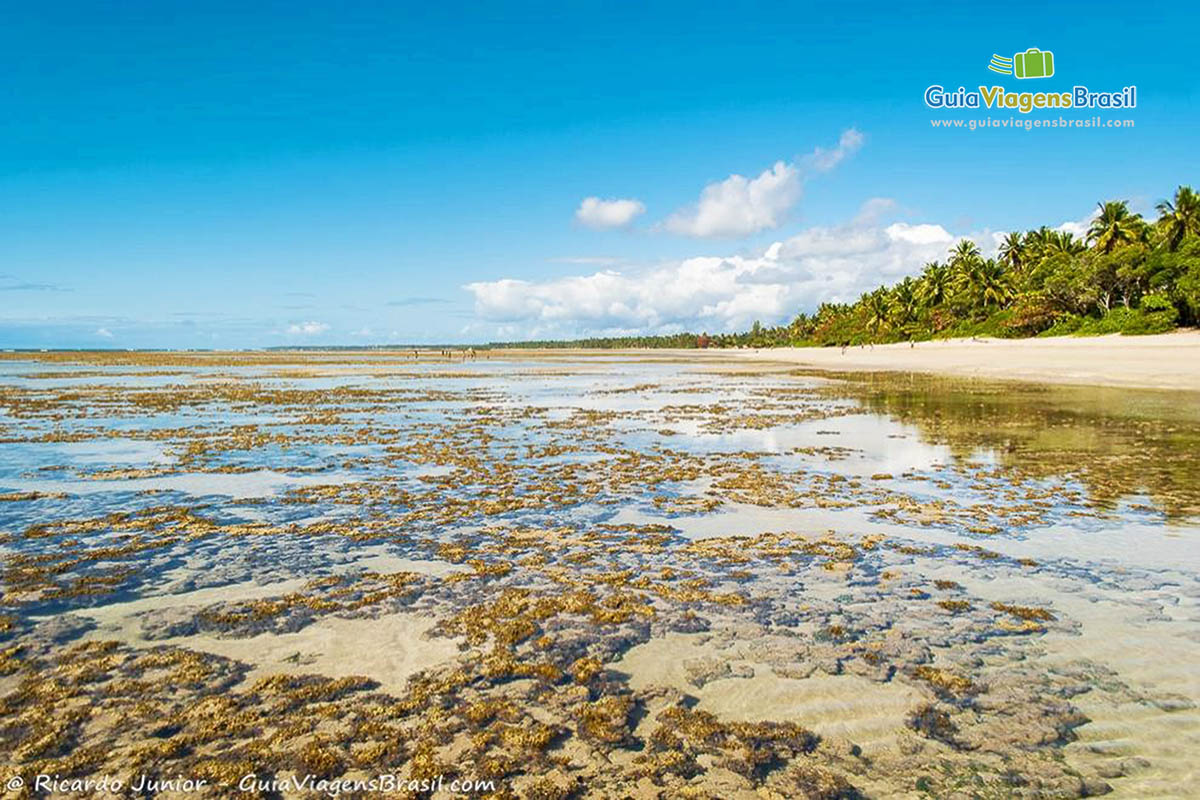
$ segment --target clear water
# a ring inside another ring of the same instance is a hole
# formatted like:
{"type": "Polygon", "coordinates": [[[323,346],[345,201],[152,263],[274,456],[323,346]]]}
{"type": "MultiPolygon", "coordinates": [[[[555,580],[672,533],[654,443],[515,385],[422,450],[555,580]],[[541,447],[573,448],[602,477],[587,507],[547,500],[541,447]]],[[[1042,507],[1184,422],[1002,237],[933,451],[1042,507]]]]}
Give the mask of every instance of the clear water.
{"type": "MultiPolygon", "coordinates": [[[[1045,692],[1020,701],[1049,708],[1039,721],[1005,717],[995,757],[1017,754],[1023,733],[1060,714],[1064,703],[1080,718],[1032,751],[1065,758],[1075,776],[1106,783],[1120,797],[1176,796],[1200,750],[1200,403],[1193,396],[1126,390],[985,384],[917,376],[815,376],[766,367],[757,373],[719,361],[589,357],[407,362],[326,356],[284,365],[155,365],[0,363],[0,529],[10,638],[48,659],[79,642],[109,639],[138,650],[164,641],[145,615],[291,593],[314,577],[375,574],[379,563],[428,564],[421,617],[438,623],[508,587],[543,586],[556,566],[586,583],[614,571],[694,570],[720,592],[739,591],[752,602],[717,609],[704,603],[659,597],[657,615],[710,614],[705,642],[651,627],[602,652],[605,665],[624,690],[648,692],[684,678],[647,671],[646,648],[672,647],[680,660],[716,640],[724,705],[703,683],[679,685],[705,708],[775,721],[825,720],[827,738],[871,730],[873,764],[851,779],[878,796],[935,796],[981,768],[978,749],[925,742],[949,763],[946,775],[924,775],[929,759],[902,744],[921,732],[906,721],[849,704],[830,723],[813,704],[841,698],[829,680],[859,670],[881,692],[893,686],[986,724],[999,703],[943,696],[919,675],[922,662],[973,673],[977,686],[1017,703],[1001,675],[1047,680],[1045,692]],[[921,644],[922,656],[894,646],[894,664],[882,673],[851,644],[820,635],[833,623],[921,644]],[[768,552],[772,536],[868,544],[845,563],[790,561],[768,552]],[[497,548],[489,531],[569,530],[571,546],[547,548],[543,564],[497,548]],[[598,530],[666,531],[665,542],[644,550],[591,538],[598,530]],[[467,583],[438,583],[468,560],[504,565],[510,572],[467,583]],[[806,700],[777,720],[753,698],[798,691],[806,700]],[[748,651],[749,640],[785,631],[798,643],[748,651]],[[962,613],[937,610],[943,582],[971,609],[962,613]],[[46,622],[83,621],[75,635],[48,638],[46,622]],[[205,521],[181,535],[173,512],[205,521]],[[1024,619],[1003,607],[1041,610],[1053,619],[1024,619]]],[[[269,650],[262,629],[216,631],[216,639],[169,637],[169,645],[252,661],[269,650]]],[[[1026,784],[1078,795],[1031,760],[1026,784]]],[[[294,623],[313,630],[359,618],[338,610],[294,623]]],[[[329,676],[353,655],[331,650],[315,661],[329,676]]],[[[31,661],[0,682],[15,692],[22,676],[51,667],[31,661]]],[[[616,793],[624,767],[593,767],[616,793]]],[[[411,647],[441,652],[437,632],[411,647]]],[[[404,674],[376,677],[395,693],[404,674]]]]}

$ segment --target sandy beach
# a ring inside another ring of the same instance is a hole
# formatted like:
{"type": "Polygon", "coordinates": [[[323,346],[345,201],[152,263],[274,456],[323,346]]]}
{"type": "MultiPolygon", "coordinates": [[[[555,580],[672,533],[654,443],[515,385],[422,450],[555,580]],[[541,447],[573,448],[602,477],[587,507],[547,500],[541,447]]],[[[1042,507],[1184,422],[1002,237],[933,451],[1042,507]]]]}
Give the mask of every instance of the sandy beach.
{"type": "Polygon", "coordinates": [[[1200,331],[1190,330],[1158,335],[1131,337],[1120,336],[1035,338],[1016,340],[988,339],[960,339],[846,348],[780,348],[732,351],[737,357],[754,360],[787,362],[819,370],[838,371],[907,371],[1055,383],[1200,391],[1200,331]]]}

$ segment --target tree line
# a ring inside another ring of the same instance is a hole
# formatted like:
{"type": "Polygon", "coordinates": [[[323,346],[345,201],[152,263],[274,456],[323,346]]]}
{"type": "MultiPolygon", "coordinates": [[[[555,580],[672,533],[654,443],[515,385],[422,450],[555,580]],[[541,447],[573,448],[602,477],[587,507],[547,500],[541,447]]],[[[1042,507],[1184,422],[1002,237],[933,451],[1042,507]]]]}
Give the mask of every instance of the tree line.
{"type": "Polygon", "coordinates": [[[849,303],[823,303],[812,314],[800,313],[787,325],[768,327],[756,322],[749,331],[722,334],[682,333],[664,336],[605,337],[568,341],[523,342],[504,346],[538,347],[643,348],[741,347],[854,345],[971,336],[1023,337],[1041,335],[1166,332],[1182,325],[1200,325],[1200,196],[1188,186],[1179,186],[1172,198],[1156,204],[1157,218],[1148,221],[1122,201],[1101,202],[1085,238],[1047,227],[1006,234],[995,257],[985,258],[975,242],[963,238],[950,249],[945,259],[927,263],[920,274],[864,293],[849,303]]]}

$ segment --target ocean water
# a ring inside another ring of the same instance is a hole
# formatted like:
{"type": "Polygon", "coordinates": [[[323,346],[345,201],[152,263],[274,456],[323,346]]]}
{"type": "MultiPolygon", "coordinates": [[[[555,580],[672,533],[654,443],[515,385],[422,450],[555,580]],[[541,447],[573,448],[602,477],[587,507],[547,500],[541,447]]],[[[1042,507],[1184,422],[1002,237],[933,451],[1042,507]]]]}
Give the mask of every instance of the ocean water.
{"type": "Polygon", "coordinates": [[[0,752],[13,774],[209,776],[218,788],[249,772],[355,780],[381,774],[485,778],[517,796],[658,796],[967,797],[1186,797],[1200,745],[1200,545],[1200,401],[1181,393],[972,382],[913,375],[820,375],[720,359],[580,355],[438,359],[428,356],[87,354],[63,361],[0,361],[0,551],[4,556],[0,752]]]}

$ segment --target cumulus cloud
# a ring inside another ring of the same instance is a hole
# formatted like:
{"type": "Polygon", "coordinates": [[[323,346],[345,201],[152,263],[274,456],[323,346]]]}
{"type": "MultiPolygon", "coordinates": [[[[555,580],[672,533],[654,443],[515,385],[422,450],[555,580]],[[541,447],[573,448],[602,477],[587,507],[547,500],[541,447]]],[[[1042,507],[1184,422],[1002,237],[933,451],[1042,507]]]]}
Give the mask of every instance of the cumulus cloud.
{"type": "Polygon", "coordinates": [[[321,334],[329,330],[330,326],[325,323],[313,321],[297,323],[290,324],[286,330],[288,335],[312,336],[321,334]]]}
{"type": "Polygon", "coordinates": [[[625,274],[609,270],[543,282],[530,282],[510,279],[466,285],[475,296],[477,315],[492,322],[532,322],[535,330],[589,330],[602,331],[644,329],[659,330],[693,320],[703,320],[718,327],[729,318],[741,319],[756,312],[783,313],[783,287],[767,283],[754,284],[751,274],[761,266],[758,259],[699,257],[640,273],[625,274]]]}
{"type": "Polygon", "coordinates": [[[635,199],[603,199],[593,196],[583,199],[575,214],[575,219],[584,226],[595,229],[609,229],[626,227],[638,216],[644,213],[646,209],[643,203],[635,199]]]}
{"type": "Polygon", "coordinates": [[[114,337],[114,334],[108,329],[104,327],[99,327],[94,334],[102,338],[110,339],[114,337]]]}
{"type": "MultiPolygon", "coordinates": [[[[676,211],[662,222],[661,228],[676,234],[700,238],[737,237],[777,228],[782,224],[801,197],[805,171],[799,164],[780,160],[753,179],[737,174],[705,186],[696,204],[676,211]]],[[[808,171],[823,172],[830,170],[861,147],[865,137],[852,127],[843,133],[837,146],[831,149],[818,148],[801,160],[808,171]]]]}
{"type": "Polygon", "coordinates": [[[911,225],[904,223],[894,223],[886,228],[887,233],[891,238],[917,245],[935,244],[940,245],[947,245],[954,241],[954,237],[949,234],[942,226],[934,224],[923,224],[911,225]]]}
{"type": "Polygon", "coordinates": [[[868,202],[853,220],[838,226],[812,227],[751,254],[727,256],[699,256],[638,270],[602,270],[587,274],[536,282],[511,279],[468,284],[465,288],[474,295],[476,315],[499,337],[612,334],[635,331],[668,332],[682,330],[740,330],[758,320],[770,325],[784,321],[800,310],[811,310],[824,301],[850,301],[871,288],[917,273],[927,261],[943,258],[957,237],[940,224],[896,222],[885,224],[880,218],[892,205],[877,199],[868,202]]]}
{"type": "Polygon", "coordinates": [[[778,227],[799,198],[801,191],[801,180],[798,168],[793,164],[779,161],[752,180],[735,173],[722,181],[710,184],[704,188],[696,205],[676,212],[663,221],[663,228],[673,233],[696,237],[728,237],[741,236],[778,227]]]}

